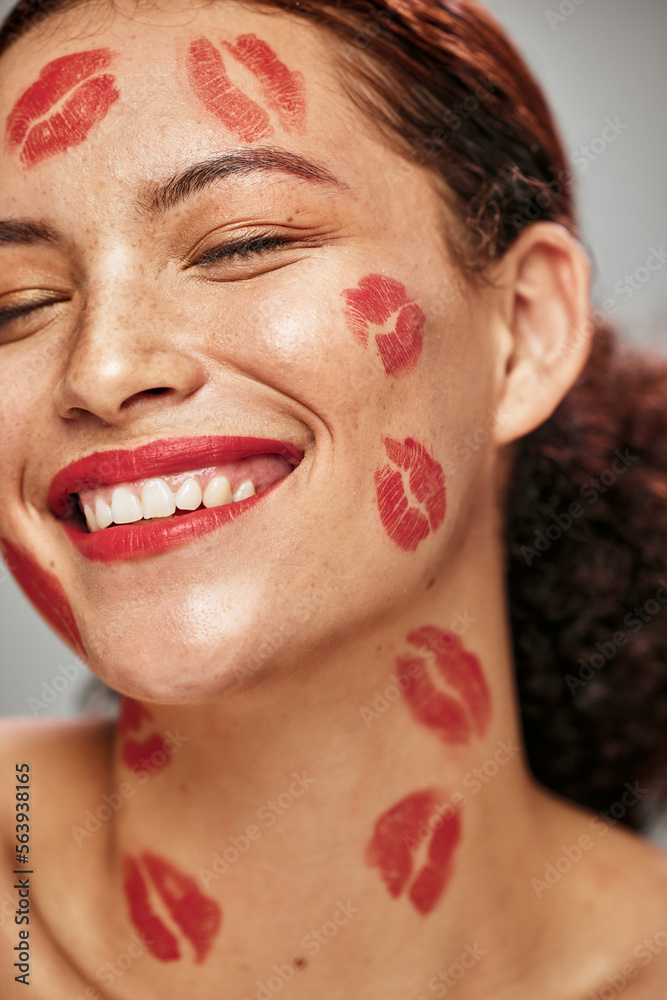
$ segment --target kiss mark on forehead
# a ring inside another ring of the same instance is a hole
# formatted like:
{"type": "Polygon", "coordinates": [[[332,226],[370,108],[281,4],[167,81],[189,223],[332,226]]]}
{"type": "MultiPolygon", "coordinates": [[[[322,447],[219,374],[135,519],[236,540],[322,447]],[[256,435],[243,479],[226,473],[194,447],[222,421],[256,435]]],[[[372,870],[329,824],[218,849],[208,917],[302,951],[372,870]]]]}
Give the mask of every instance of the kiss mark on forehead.
{"type": "Polygon", "coordinates": [[[374,338],[387,376],[405,375],[414,370],[421,354],[423,341],[422,336],[426,318],[420,306],[410,298],[404,285],[395,279],[379,274],[369,274],[359,280],[357,287],[342,291],[345,302],[345,315],[348,326],[361,346],[367,346],[371,326],[380,328],[374,338]]]}
{"type": "MultiPolygon", "coordinates": [[[[186,61],[189,84],[197,98],[213,114],[238,138],[247,142],[254,142],[272,134],[274,130],[269,112],[240,88],[229,74],[221,52],[209,39],[202,37],[190,42],[186,61]]],[[[302,131],[305,121],[306,107],[302,75],[289,70],[267,43],[253,34],[238,35],[233,43],[222,41],[222,45],[234,60],[252,73],[257,81],[266,105],[287,131],[302,131]]]]}
{"type": "Polygon", "coordinates": [[[190,44],[187,60],[188,79],[194,93],[209,111],[216,115],[223,124],[241,140],[251,142],[261,139],[268,135],[272,130],[268,113],[236,86],[232,82],[227,73],[221,54],[208,39],[201,37],[190,44]]]}
{"type": "Polygon", "coordinates": [[[108,68],[116,55],[108,49],[94,49],[57,58],[43,67],[38,78],[19,98],[9,114],[6,125],[6,144],[12,151],[22,145],[20,159],[25,166],[32,167],[49,157],[84,142],[93,126],[103,120],[120,95],[112,74],[97,75],[99,71],[108,68]],[[44,117],[63,100],[63,104],[49,116],[44,117]]]}
{"type": "Polygon", "coordinates": [[[223,42],[224,46],[233,56],[256,76],[262,88],[265,99],[270,108],[276,112],[286,130],[302,131],[305,121],[306,107],[302,74],[290,71],[286,65],[280,61],[271,47],[264,41],[252,33],[238,36],[234,44],[223,42]]]}

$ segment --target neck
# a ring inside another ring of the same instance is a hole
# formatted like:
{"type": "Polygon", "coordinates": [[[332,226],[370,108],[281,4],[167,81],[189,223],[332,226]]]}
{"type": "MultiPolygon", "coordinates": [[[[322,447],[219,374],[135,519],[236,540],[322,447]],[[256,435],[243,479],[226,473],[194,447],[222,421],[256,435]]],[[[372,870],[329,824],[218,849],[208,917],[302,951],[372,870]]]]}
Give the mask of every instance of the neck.
{"type": "Polygon", "coordinates": [[[117,903],[131,932],[140,931],[153,957],[168,958],[169,975],[199,959],[202,979],[230,983],[229,996],[256,997],[289,979],[291,997],[331,994],[331,983],[339,981],[346,996],[377,997],[379,983],[403,996],[427,994],[426,983],[453,968],[476,968],[460,986],[459,997],[479,996],[479,983],[500,983],[532,948],[537,963],[548,907],[534,904],[534,920],[527,920],[526,887],[544,857],[543,800],[527,776],[514,705],[508,637],[499,580],[497,594],[459,591],[459,601],[429,591],[417,618],[412,608],[400,621],[379,624],[364,635],[269,679],[250,662],[218,701],[204,705],[155,706],[126,701],[117,731],[113,784],[125,800],[113,819],[112,851],[127,888],[117,903]],[[509,932],[514,913],[521,913],[520,933],[509,932]],[[521,958],[506,942],[521,941],[521,958]]]}

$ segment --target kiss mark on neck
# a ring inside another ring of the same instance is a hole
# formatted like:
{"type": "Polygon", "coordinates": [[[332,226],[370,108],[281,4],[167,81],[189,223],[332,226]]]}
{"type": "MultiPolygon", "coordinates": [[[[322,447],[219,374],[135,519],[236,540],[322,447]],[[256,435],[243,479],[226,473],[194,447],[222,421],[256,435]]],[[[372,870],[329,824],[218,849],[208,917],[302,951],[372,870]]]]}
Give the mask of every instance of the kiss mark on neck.
{"type": "MultiPolygon", "coordinates": [[[[140,769],[152,774],[156,773],[169,763],[171,757],[165,740],[156,732],[141,741],[130,738],[125,738],[121,750],[121,756],[124,764],[136,774],[140,769]]],[[[145,722],[153,721],[153,715],[145,706],[131,698],[123,697],[117,727],[119,736],[127,737],[128,733],[140,730],[145,722]]]]}
{"type": "Polygon", "coordinates": [[[409,900],[420,914],[426,915],[434,909],[442,897],[451,876],[453,856],[460,839],[460,816],[450,802],[442,806],[446,799],[445,792],[437,789],[426,789],[408,795],[380,816],[375,825],[374,833],[366,851],[366,863],[371,867],[377,867],[391,897],[398,898],[406,889],[409,900]],[[425,859],[413,877],[419,854],[425,854],[425,859]]]}
{"type": "Polygon", "coordinates": [[[147,881],[142,872],[142,866],[173,921],[193,947],[195,962],[201,964],[209,952],[222,922],[222,911],[215,900],[201,892],[195,880],[181,871],[173,864],[153,853],[144,850],[138,861],[129,856],[124,859],[124,890],[129,906],[131,920],[137,929],[144,937],[149,951],[162,962],[181,958],[178,940],[166,924],[152,909],[147,881]]]}
{"type": "Polygon", "coordinates": [[[0,539],[0,543],[5,561],[14,578],[34,607],[67,644],[71,646],[83,660],[86,655],[82,640],[71,607],[64,590],[56,575],[43,569],[30,553],[6,539],[0,539]]]}

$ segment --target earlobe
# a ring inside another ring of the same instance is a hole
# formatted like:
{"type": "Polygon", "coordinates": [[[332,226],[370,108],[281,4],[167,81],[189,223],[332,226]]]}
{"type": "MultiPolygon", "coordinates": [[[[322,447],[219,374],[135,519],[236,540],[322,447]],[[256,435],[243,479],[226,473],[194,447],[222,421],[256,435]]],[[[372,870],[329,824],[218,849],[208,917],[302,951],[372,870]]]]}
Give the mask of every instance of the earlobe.
{"type": "Polygon", "coordinates": [[[503,421],[497,425],[495,439],[497,444],[506,444],[531,432],[552,414],[582,371],[589,354],[592,332],[590,320],[590,264],[581,244],[563,227],[554,223],[538,223],[526,229],[506,254],[499,266],[497,277],[502,288],[503,368],[497,406],[503,413],[503,421]]]}

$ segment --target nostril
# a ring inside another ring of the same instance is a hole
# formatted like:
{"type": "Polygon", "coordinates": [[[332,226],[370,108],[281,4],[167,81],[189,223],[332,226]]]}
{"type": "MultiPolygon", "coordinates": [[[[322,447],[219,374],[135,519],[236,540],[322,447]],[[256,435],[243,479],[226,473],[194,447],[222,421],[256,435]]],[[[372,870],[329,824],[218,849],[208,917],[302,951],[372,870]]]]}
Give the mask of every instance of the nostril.
{"type": "Polygon", "coordinates": [[[138,402],[144,397],[148,395],[161,395],[171,393],[173,390],[169,387],[152,387],[134,394],[122,402],[121,409],[124,409],[138,402]]]}

